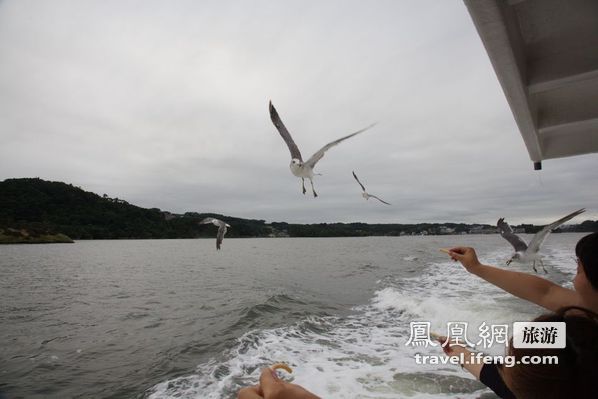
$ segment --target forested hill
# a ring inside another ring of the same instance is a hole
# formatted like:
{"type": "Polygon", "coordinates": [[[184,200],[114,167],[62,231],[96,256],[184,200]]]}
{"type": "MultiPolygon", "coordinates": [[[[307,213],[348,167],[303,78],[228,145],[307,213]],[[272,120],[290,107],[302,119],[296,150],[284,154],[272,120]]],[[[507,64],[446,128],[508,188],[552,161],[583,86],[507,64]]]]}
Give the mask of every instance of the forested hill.
{"type": "MultiPolygon", "coordinates": [[[[189,212],[177,215],[156,208],[148,209],[132,205],[121,199],[98,195],[66,183],[45,181],[37,178],[21,178],[0,181],[0,230],[14,235],[21,231],[34,236],[62,233],[74,239],[176,238],[214,237],[216,229],[214,225],[198,225],[199,221],[207,216],[223,219],[233,226],[227,233],[227,237],[256,237],[279,236],[304,237],[381,236],[390,236],[416,234],[496,233],[495,227],[488,225],[474,225],[459,223],[383,224],[348,223],[290,224],[283,222],[266,224],[264,220],[243,219],[215,214],[189,212]]],[[[586,221],[580,224],[568,226],[566,231],[598,231],[598,221],[586,221]]],[[[530,233],[538,231],[542,226],[520,225],[518,230],[530,233]]]]}
{"type": "Polygon", "coordinates": [[[271,232],[263,220],[248,220],[213,214],[188,213],[184,215],[172,215],[156,208],[146,209],[130,204],[123,200],[95,194],[69,184],[47,181],[36,178],[24,178],[20,179],[8,179],[0,183],[0,228],[24,229],[35,234],[47,232],[63,233],[74,239],[156,238],[179,238],[214,237],[216,227],[212,225],[198,225],[198,221],[207,216],[222,218],[235,227],[227,232],[227,237],[250,237],[267,235],[271,232]]]}

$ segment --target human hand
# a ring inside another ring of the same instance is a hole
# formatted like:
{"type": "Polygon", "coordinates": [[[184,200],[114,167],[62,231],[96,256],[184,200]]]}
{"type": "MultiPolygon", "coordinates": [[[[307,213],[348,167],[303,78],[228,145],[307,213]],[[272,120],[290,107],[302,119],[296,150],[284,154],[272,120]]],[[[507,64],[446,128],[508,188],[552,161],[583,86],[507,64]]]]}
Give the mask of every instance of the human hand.
{"type": "Polygon", "coordinates": [[[313,394],[296,384],[288,383],[279,379],[275,371],[274,371],[269,368],[264,368],[261,373],[260,380],[260,384],[256,386],[248,387],[241,389],[238,394],[238,399],[320,399],[319,397],[313,394]]]}
{"type": "Polygon", "coordinates": [[[448,337],[435,334],[434,338],[440,343],[441,347],[445,354],[450,355],[451,355],[452,350],[448,337]]]}
{"type": "Polygon", "coordinates": [[[468,247],[454,247],[449,250],[449,255],[454,261],[458,261],[464,266],[467,271],[472,272],[481,264],[478,259],[474,248],[468,247]]]}
{"type": "Polygon", "coordinates": [[[259,385],[255,386],[247,387],[241,389],[238,393],[238,399],[261,399],[263,398],[263,394],[261,390],[259,385]]]}
{"type": "Polygon", "coordinates": [[[471,352],[465,348],[463,344],[459,343],[454,340],[451,346],[451,340],[449,337],[437,335],[435,338],[440,344],[441,347],[445,354],[449,356],[458,356],[462,352],[471,352]]]}

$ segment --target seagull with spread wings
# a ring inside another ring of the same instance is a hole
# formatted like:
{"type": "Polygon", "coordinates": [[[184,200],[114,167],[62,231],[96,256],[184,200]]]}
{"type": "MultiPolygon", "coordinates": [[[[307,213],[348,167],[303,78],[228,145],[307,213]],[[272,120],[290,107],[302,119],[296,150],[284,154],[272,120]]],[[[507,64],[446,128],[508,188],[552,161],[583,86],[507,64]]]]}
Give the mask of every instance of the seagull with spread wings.
{"type": "Polygon", "coordinates": [[[582,208],[559,219],[552,223],[545,226],[538,232],[534,236],[528,246],[522,238],[515,234],[509,224],[502,217],[497,221],[497,226],[502,237],[506,239],[514,248],[516,252],[512,256],[506,263],[508,265],[514,261],[521,263],[533,263],[533,271],[538,272],[535,266],[536,261],[540,263],[545,273],[547,273],[539,253],[540,248],[543,243],[550,232],[569,220],[586,211],[582,208]]]}
{"type": "Polygon", "coordinates": [[[218,230],[217,234],[216,245],[217,250],[220,250],[223,239],[228,227],[229,229],[231,226],[223,221],[212,217],[208,217],[199,222],[200,225],[207,224],[213,224],[218,226],[218,230]]]}
{"type": "Polygon", "coordinates": [[[313,170],[318,162],[324,155],[326,151],[332,147],[337,145],[343,141],[367,130],[375,125],[374,124],[327,144],[310,157],[307,161],[304,162],[300,151],[287,129],[281,120],[276,110],[270,101],[269,106],[270,118],[290,150],[291,158],[290,168],[293,175],[301,178],[302,182],[302,191],[304,195],[306,192],[304,181],[306,178],[310,180],[313,196],[317,197],[313,184],[313,178],[315,174],[313,170]]]}
{"type": "Polygon", "coordinates": [[[352,171],[353,176],[358,183],[361,187],[363,192],[362,193],[363,198],[366,198],[364,199],[369,200],[369,198],[374,198],[383,203],[387,205],[391,205],[391,204],[385,201],[374,195],[368,194],[364,186],[360,181],[356,175],[354,171],[352,171]]]}

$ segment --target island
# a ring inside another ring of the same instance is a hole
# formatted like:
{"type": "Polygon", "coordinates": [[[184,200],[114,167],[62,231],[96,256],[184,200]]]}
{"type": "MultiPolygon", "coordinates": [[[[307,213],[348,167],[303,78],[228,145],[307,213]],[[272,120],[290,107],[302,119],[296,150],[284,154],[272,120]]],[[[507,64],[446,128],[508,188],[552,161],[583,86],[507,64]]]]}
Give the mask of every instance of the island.
{"type": "MultiPolygon", "coordinates": [[[[444,223],[431,222],[413,223],[389,223],[371,224],[358,222],[348,223],[330,223],[298,224],[242,218],[212,213],[192,212],[174,213],[156,208],[144,208],[130,204],[126,200],[93,193],[67,183],[48,181],[38,178],[12,178],[0,182],[0,243],[54,243],[93,239],[167,239],[213,237],[213,229],[197,223],[206,217],[218,218],[234,226],[226,235],[231,238],[242,237],[346,237],[476,234],[497,234],[496,226],[488,224],[444,223]]],[[[598,232],[598,221],[586,220],[579,224],[561,226],[554,232],[598,232]]],[[[544,227],[529,224],[513,226],[515,232],[532,234],[544,227]]]]}

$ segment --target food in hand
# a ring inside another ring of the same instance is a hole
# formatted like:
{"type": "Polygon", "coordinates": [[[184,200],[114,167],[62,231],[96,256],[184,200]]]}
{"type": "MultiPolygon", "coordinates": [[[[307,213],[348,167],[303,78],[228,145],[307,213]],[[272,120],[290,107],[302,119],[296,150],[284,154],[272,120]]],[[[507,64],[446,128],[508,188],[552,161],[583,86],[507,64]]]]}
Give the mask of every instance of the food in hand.
{"type": "Polygon", "coordinates": [[[292,373],[293,371],[287,364],[281,363],[277,363],[269,367],[273,370],[282,369],[289,373],[292,373]]]}

